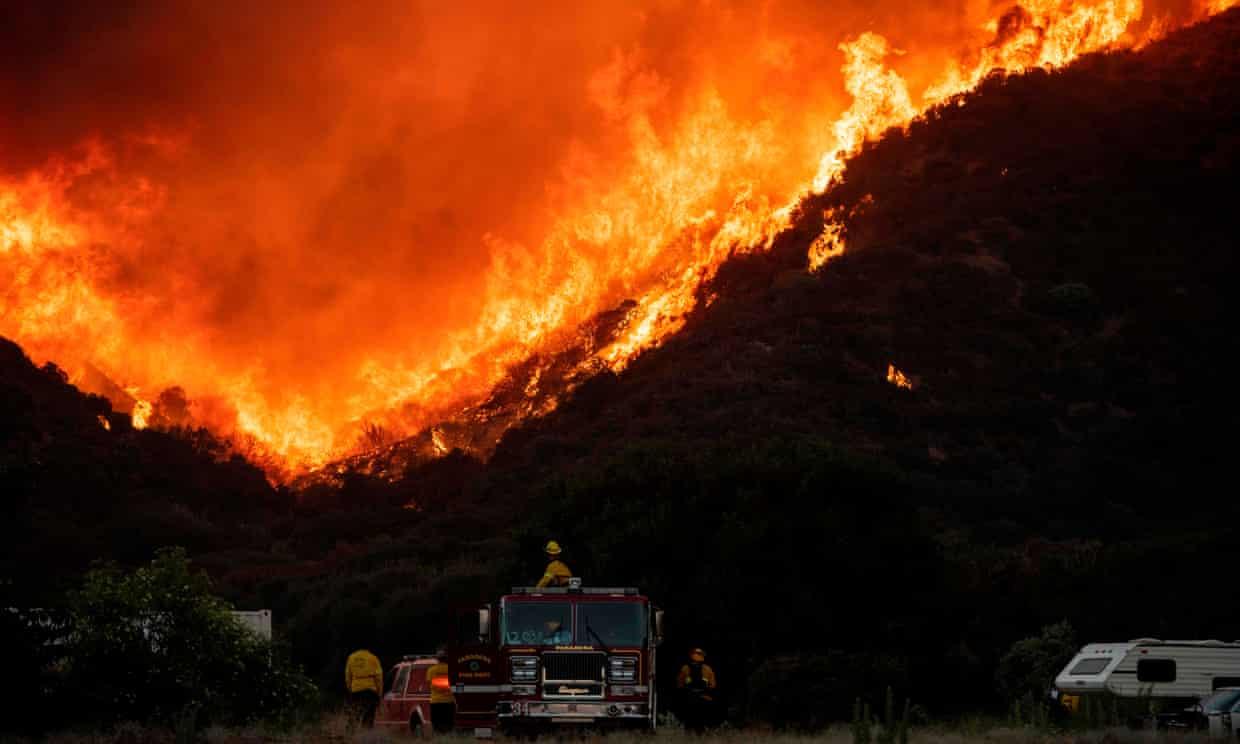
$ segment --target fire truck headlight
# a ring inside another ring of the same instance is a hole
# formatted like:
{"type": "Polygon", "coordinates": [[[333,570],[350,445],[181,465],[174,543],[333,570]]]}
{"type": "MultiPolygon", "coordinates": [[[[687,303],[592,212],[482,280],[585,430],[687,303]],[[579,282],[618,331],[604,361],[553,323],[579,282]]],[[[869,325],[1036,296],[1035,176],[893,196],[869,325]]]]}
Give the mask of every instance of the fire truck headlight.
{"type": "Polygon", "coordinates": [[[608,671],[610,680],[614,682],[633,682],[636,680],[637,658],[629,656],[614,656],[609,659],[608,671]]]}
{"type": "Polygon", "coordinates": [[[511,658],[510,665],[511,679],[515,682],[533,682],[537,680],[538,674],[538,657],[532,656],[516,656],[511,658]]]}

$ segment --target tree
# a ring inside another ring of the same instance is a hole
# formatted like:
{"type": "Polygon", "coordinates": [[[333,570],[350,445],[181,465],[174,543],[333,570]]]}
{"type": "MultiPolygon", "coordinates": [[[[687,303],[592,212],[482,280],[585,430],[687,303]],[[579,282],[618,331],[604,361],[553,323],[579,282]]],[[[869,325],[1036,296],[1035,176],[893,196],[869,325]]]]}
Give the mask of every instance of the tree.
{"type": "Polygon", "coordinates": [[[1015,643],[1000,660],[996,678],[1001,694],[1011,703],[1022,701],[1030,703],[1040,703],[1046,699],[1046,695],[1059,671],[1072,659],[1078,648],[1074,631],[1070,623],[1066,621],[1043,627],[1038,636],[1023,639],[1015,643]]]}
{"type": "Polygon", "coordinates": [[[229,605],[212,594],[207,575],[192,571],[183,549],[162,549],[150,564],[128,573],[110,565],[92,569],[69,599],[63,691],[92,723],[109,723],[123,720],[239,724],[286,713],[307,703],[315,691],[307,679],[265,640],[259,638],[232,618],[229,605]]]}

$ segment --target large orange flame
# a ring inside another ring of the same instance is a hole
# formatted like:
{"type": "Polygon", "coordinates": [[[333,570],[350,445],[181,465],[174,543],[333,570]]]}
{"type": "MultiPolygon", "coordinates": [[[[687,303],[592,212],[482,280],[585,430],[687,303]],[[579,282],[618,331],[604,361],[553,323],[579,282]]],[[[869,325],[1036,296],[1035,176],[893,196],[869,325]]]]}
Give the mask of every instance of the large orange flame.
{"type": "MultiPolygon", "coordinates": [[[[950,55],[897,49],[881,34],[868,30],[840,44],[846,107],[827,99],[798,110],[799,122],[768,106],[729,99],[723,77],[703,82],[668,115],[668,83],[639,55],[619,51],[589,78],[587,97],[623,134],[624,164],[591,169],[589,151],[572,151],[547,199],[556,209],[536,242],[486,235],[490,264],[480,293],[467,298],[474,318],[438,335],[433,350],[405,356],[387,350],[355,353],[351,374],[315,388],[285,382],[260,354],[240,358],[219,353],[225,338],[179,315],[177,300],[193,301],[187,279],[173,272],[163,277],[159,296],[135,291],[124,280],[150,252],[179,250],[178,222],[159,223],[174,198],[156,177],[116,164],[117,144],[92,142],[25,175],[0,178],[0,334],[13,337],[38,358],[57,360],[77,384],[106,394],[139,425],[206,424],[277,469],[311,467],[377,441],[373,422],[383,422],[389,439],[424,429],[480,399],[513,365],[532,354],[583,343],[573,330],[597,313],[626,304],[618,335],[590,353],[581,371],[622,368],[681,328],[702,287],[731,254],[768,249],[802,198],[846,177],[846,161],[865,143],[976,86],[987,76],[1065,65],[1084,53],[1139,46],[1175,26],[1164,17],[1144,18],[1142,0],[1023,0],[970,31],[966,51],[950,55]],[[180,384],[190,395],[183,409],[168,405],[158,391],[180,384]],[[137,246],[120,262],[109,246],[137,246]],[[910,93],[910,78],[919,81],[920,96],[910,93]],[[799,157],[811,147],[816,159],[799,157]]],[[[814,271],[847,249],[842,215],[828,212],[824,232],[809,249],[808,266],[814,271]]],[[[756,55],[774,70],[796,70],[798,49],[795,37],[755,35],[756,55]]],[[[143,162],[172,162],[194,137],[192,128],[175,136],[146,133],[124,145],[155,153],[143,162]]],[[[264,223],[265,239],[277,242],[298,234],[295,208],[283,220],[264,223]]],[[[1201,0],[1195,17],[1217,13],[1234,4],[1226,0],[1201,0]]],[[[450,448],[440,429],[430,429],[433,448],[441,452],[450,448]]],[[[554,399],[522,410],[522,415],[540,415],[555,407],[554,399]]],[[[254,199],[269,194],[261,173],[254,175],[254,199]]],[[[526,385],[531,398],[540,383],[537,373],[526,385]]]]}

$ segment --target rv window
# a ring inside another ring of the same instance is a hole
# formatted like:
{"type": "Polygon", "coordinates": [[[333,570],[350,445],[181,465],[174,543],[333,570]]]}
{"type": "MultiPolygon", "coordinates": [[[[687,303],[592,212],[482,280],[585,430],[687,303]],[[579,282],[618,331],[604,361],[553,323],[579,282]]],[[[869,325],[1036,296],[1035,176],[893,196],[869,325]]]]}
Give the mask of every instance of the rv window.
{"type": "Polygon", "coordinates": [[[1212,690],[1218,690],[1222,688],[1240,687],[1240,677],[1213,677],[1212,690]]]}
{"type": "Polygon", "coordinates": [[[1174,682],[1176,678],[1176,662],[1172,659],[1140,659],[1137,665],[1137,677],[1139,682],[1160,683],[1167,683],[1174,682]]]}
{"type": "Polygon", "coordinates": [[[1084,675],[1093,675],[1102,672],[1112,660],[1109,658],[1087,658],[1081,660],[1070,670],[1069,675],[1077,676],[1084,675]]]}

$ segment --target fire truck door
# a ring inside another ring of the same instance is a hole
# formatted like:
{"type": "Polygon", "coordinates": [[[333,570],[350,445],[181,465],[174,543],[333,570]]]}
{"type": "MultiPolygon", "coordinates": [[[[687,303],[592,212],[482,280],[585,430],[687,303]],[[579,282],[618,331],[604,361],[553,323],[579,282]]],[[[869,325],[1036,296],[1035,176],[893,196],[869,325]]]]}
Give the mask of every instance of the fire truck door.
{"type": "Polygon", "coordinates": [[[456,700],[456,728],[492,729],[496,726],[497,703],[506,681],[498,649],[492,641],[489,605],[458,614],[456,625],[456,642],[448,652],[449,679],[456,700]]]}

